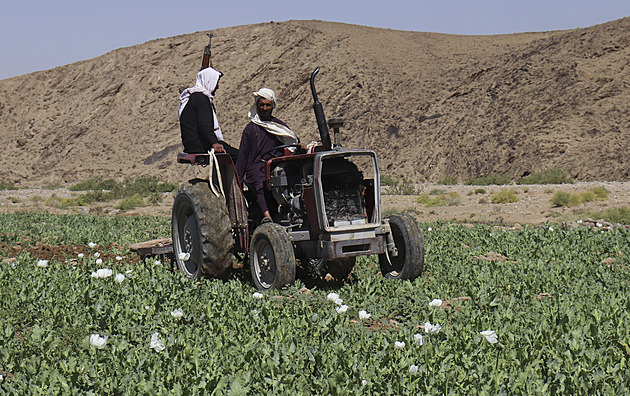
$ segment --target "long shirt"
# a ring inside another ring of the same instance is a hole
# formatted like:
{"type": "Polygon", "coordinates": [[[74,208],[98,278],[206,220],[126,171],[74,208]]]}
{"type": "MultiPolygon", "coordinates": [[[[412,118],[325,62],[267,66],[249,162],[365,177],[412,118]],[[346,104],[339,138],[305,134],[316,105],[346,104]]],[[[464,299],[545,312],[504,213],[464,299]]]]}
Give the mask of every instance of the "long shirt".
{"type": "MultiPolygon", "coordinates": [[[[256,200],[262,212],[267,210],[268,206],[264,198],[265,166],[265,161],[269,159],[272,154],[278,155],[282,155],[283,149],[278,149],[273,151],[269,154],[263,155],[269,150],[282,144],[279,139],[258,125],[251,122],[244,129],[241,139],[236,167],[238,176],[242,183],[247,184],[250,189],[254,189],[256,193],[256,200]]],[[[274,117],[271,121],[287,126],[284,122],[274,117]]]]}
{"type": "Polygon", "coordinates": [[[200,92],[195,92],[190,95],[189,100],[181,114],[180,121],[181,136],[184,147],[184,152],[189,153],[206,153],[218,140],[214,131],[214,121],[212,104],[207,96],[200,92]]]}

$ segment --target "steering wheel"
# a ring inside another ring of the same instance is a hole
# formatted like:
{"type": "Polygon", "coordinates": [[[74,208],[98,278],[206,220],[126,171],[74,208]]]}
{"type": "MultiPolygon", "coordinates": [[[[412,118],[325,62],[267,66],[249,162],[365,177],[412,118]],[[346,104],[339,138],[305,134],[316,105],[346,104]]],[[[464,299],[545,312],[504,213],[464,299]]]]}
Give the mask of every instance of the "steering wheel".
{"type": "MultiPolygon", "coordinates": [[[[269,154],[271,158],[275,158],[280,156],[272,152],[276,151],[275,150],[293,147],[300,147],[300,144],[287,144],[283,145],[277,146],[269,150],[268,150],[261,155],[261,158],[263,158],[269,154]]],[[[263,159],[264,163],[265,162],[267,161],[263,159]]]]}

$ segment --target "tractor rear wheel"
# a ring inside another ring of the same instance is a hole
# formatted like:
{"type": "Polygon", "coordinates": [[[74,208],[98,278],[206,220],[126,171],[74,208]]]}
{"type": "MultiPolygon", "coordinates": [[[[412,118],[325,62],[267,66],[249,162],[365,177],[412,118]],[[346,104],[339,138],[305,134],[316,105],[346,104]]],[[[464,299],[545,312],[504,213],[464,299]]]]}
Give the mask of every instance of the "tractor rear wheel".
{"type": "Polygon", "coordinates": [[[207,180],[195,179],[190,181],[187,185],[181,186],[175,198],[172,213],[172,228],[173,250],[178,269],[190,278],[205,276],[225,279],[230,275],[232,264],[232,249],[234,242],[231,231],[231,225],[224,197],[216,197],[210,190],[207,180]]]}
{"type": "Polygon", "coordinates": [[[409,214],[394,214],[389,217],[389,222],[391,231],[398,254],[397,256],[391,256],[388,251],[379,255],[379,262],[382,275],[387,278],[398,279],[407,279],[412,280],[418,277],[422,273],[424,262],[424,244],[421,232],[415,220],[409,214]]]}
{"type": "Polygon", "coordinates": [[[250,268],[255,287],[260,290],[278,289],[294,282],[296,277],[296,263],[294,250],[287,233],[283,227],[275,223],[264,223],[257,227],[252,236],[250,244],[250,268]]]}

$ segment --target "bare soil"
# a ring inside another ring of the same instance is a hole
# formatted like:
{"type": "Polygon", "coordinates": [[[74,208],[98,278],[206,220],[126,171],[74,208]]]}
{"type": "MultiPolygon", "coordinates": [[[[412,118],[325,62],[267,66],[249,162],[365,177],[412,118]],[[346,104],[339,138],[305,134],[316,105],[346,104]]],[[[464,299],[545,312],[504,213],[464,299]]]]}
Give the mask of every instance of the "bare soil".
{"type": "MultiPolygon", "coordinates": [[[[409,211],[421,222],[431,222],[443,220],[472,223],[477,222],[506,225],[525,224],[535,225],[546,222],[571,221],[586,218],[590,212],[597,212],[610,208],[625,206],[630,206],[630,182],[578,182],[574,184],[550,185],[530,185],[486,186],[419,184],[414,186],[419,193],[456,193],[457,203],[450,206],[427,207],[417,201],[418,195],[387,195],[387,188],[382,189],[382,209],[385,214],[404,211],[409,211]],[[573,207],[554,207],[551,203],[551,199],[556,192],[581,193],[603,185],[609,193],[608,199],[601,201],[592,201],[573,207]],[[490,203],[490,195],[507,187],[515,191],[518,199],[515,203],[496,204],[490,203]],[[475,193],[482,188],[486,193],[475,193]]],[[[81,192],[73,192],[65,188],[53,189],[38,189],[0,190],[0,213],[32,211],[47,211],[53,213],[86,213],[110,215],[137,215],[170,216],[174,193],[163,193],[162,202],[156,205],[140,207],[126,212],[116,208],[120,201],[105,202],[83,207],[58,208],[50,204],[52,196],[71,198],[77,196],[81,192]]]]}

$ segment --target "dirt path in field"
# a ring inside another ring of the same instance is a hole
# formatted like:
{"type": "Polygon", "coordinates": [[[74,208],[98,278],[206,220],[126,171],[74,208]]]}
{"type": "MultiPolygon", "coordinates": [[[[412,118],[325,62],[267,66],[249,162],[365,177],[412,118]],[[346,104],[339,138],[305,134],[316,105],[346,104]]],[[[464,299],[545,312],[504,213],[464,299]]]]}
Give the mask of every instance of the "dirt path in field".
{"type": "MultiPolygon", "coordinates": [[[[388,195],[385,187],[382,196],[383,214],[405,211],[409,211],[421,222],[430,222],[438,220],[452,220],[460,222],[478,222],[509,225],[520,224],[539,224],[548,221],[554,222],[569,221],[588,218],[592,213],[615,207],[630,206],[630,182],[578,182],[574,184],[552,185],[536,185],[482,186],[419,184],[415,186],[418,194],[427,193],[436,196],[441,194],[450,195],[453,201],[453,205],[429,207],[417,202],[418,195],[388,195]],[[552,206],[551,199],[556,192],[582,193],[600,186],[605,187],[608,192],[608,199],[601,201],[593,201],[569,208],[552,206]],[[514,190],[519,202],[502,204],[494,204],[490,202],[491,195],[505,188],[514,190]]],[[[117,215],[143,215],[170,216],[173,193],[163,194],[161,203],[125,211],[115,209],[119,202],[114,201],[94,204],[90,206],[61,208],[55,206],[59,199],[76,197],[81,192],[72,192],[65,188],[51,190],[38,189],[0,190],[0,213],[6,213],[28,211],[47,211],[53,213],[87,213],[117,215]]]]}

